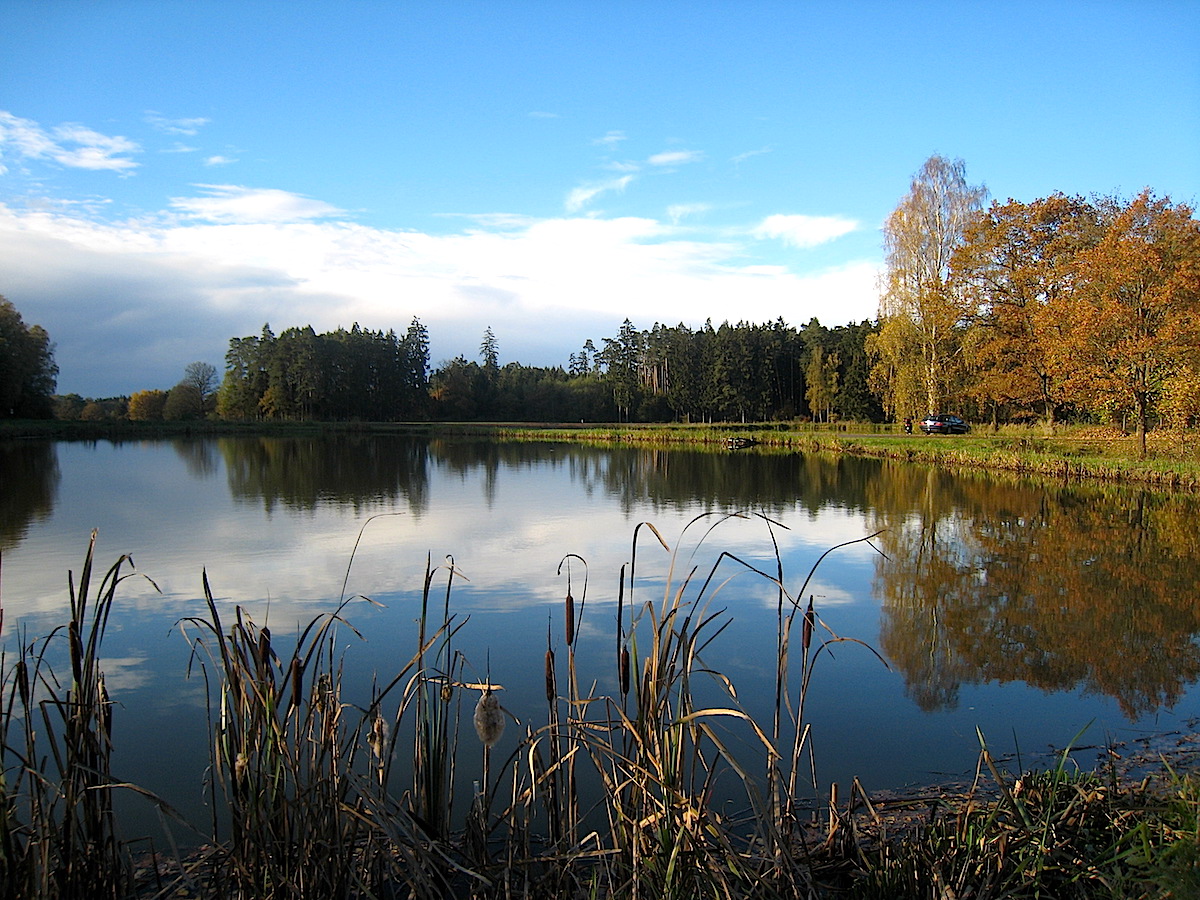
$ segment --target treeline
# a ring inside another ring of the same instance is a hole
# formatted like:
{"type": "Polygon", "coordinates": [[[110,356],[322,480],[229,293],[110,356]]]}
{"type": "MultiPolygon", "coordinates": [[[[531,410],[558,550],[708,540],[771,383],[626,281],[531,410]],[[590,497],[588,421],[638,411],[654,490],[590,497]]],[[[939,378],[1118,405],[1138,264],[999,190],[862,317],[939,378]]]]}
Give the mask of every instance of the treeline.
{"type": "Polygon", "coordinates": [[[193,418],[213,415],[236,420],[338,420],[625,421],[896,420],[952,411],[975,421],[1075,421],[1129,423],[1143,439],[1152,419],[1191,425],[1200,415],[1200,227],[1190,206],[1144,191],[1131,200],[1054,195],[1029,202],[986,203],[986,190],[967,183],[964,163],[935,156],[928,159],[884,226],[886,274],[877,320],[827,329],[815,319],[798,329],[784,322],[637,327],[627,318],[614,336],[587,342],[561,366],[500,365],[498,343],[489,327],[475,361],[460,355],[430,371],[428,332],[415,317],[404,335],[354,327],[319,335],[309,326],[231,339],[219,388],[216,369],[197,362],[171,391],[143,391],[128,399],[55,398],[52,347],[44,329],[26,327],[10,303],[0,298],[0,417],[50,415],[89,418],[193,418]]]}
{"type": "Polygon", "coordinates": [[[260,335],[231,339],[226,358],[226,372],[217,397],[216,411],[222,418],[243,419],[399,421],[424,418],[428,411],[428,332],[415,318],[404,336],[361,328],[357,323],[351,328],[318,335],[311,327],[289,328],[276,337],[266,325],[260,335]]]}
{"type": "Polygon", "coordinates": [[[868,385],[867,337],[877,330],[868,322],[828,329],[815,320],[799,330],[781,320],[766,325],[738,323],[692,329],[684,325],[639,330],[627,319],[614,337],[602,339],[600,349],[589,339],[564,367],[533,367],[514,362],[500,366],[498,345],[490,327],[485,334],[478,363],[459,356],[428,372],[427,333],[416,319],[404,338],[355,328],[318,336],[311,327],[291,328],[275,337],[267,327],[259,337],[233,338],[215,408],[221,417],[236,419],[350,419],[389,421],[425,418],[461,421],[752,421],[801,417],[827,421],[838,418],[879,419],[883,409],[868,385]]]}
{"type": "Polygon", "coordinates": [[[489,329],[481,349],[481,364],[458,357],[440,367],[430,376],[432,409],[436,417],[455,420],[540,421],[752,421],[801,418],[827,420],[836,418],[879,419],[883,410],[868,386],[869,367],[864,342],[876,329],[868,322],[828,329],[815,320],[799,330],[780,320],[769,324],[736,323],[693,329],[681,324],[673,327],[656,324],[648,330],[639,330],[627,318],[615,337],[603,338],[599,347],[590,338],[577,353],[570,354],[567,367],[533,368],[514,363],[498,366],[489,329]]]}
{"type": "Polygon", "coordinates": [[[879,334],[867,344],[874,363],[871,380],[888,414],[897,418],[945,408],[996,421],[1077,419],[1128,422],[1144,440],[1148,423],[1156,416],[1185,425],[1200,414],[1200,227],[1190,206],[1144,191],[1131,200],[1054,195],[1027,203],[1010,200],[984,208],[985,190],[967,183],[963,162],[930,157],[884,227],[888,277],[880,305],[879,334]]]}

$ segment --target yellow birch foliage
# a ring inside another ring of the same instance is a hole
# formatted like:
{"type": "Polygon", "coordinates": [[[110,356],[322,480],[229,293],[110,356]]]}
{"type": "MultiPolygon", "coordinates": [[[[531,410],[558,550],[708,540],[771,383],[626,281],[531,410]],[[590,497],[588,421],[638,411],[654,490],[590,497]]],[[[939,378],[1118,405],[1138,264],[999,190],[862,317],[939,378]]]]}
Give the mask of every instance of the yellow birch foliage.
{"type": "Polygon", "coordinates": [[[883,396],[885,408],[895,417],[936,411],[961,394],[963,366],[962,339],[967,310],[949,286],[951,256],[962,241],[966,228],[979,214],[986,192],[984,188],[966,184],[965,163],[934,155],[912,179],[910,190],[887,220],[884,231],[887,267],[885,290],[880,302],[880,334],[870,347],[876,365],[871,378],[883,396]]]}

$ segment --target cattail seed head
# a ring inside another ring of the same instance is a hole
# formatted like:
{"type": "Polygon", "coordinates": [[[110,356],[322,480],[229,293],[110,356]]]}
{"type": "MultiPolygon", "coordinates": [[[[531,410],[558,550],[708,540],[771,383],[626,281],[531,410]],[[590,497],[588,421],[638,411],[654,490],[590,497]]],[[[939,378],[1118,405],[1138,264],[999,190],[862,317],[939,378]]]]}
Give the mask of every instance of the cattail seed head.
{"type": "Polygon", "coordinates": [[[269,628],[263,627],[260,631],[259,635],[258,652],[259,660],[264,663],[269,660],[271,652],[271,633],[269,628]]]}
{"type": "Polygon", "coordinates": [[[574,599],[568,590],[565,600],[565,631],[566,643],[569,648],[573,645],[575,633],[574,599]]]}
{"type": "Polygon", "coordinates": [[[103,674],[100,672],[98,683],[98,695],[99,704],[98,717],[107,741],[111,746],[112,730],[112,705],[110,696],[107,690],[103,674]]]}
{"type": "Polygon", "coordinates": [[[545,656],[545,682],[546,698],[549,703],[554,703],[557,697],[555,667],[555,656],[552,649],[547,649],[545,656]]]}
{"type": "Polygon", "coordinates": [[[622,647],[619,659],[619,677],[621,694],[624,696],[628,694],[630,685],[630,655],[627,647],[622,647]]]}
{"type": "Polygon", "coordinates": [[[16,669],[16,679],[23,708],[28,710],[30,702],[30,689],[27,664],[24,660],[20,660],[17,664],[16,669]]]}
{"type": "Polygon", "coordinates": [[[303,667],[300,661],[299,657],[293,657],[290,664],[289,677],[291,688],[291,694],[289,704],[289,709],[298,706],[301,700],[303,685],[303,667]]]}
{"type": "Polygon", "coordinates": [[[485,747],[490,749],[496,745],[502,736],[505,725],[503,713],[498,699],[490,688],[486,688],[479,700],[474,711],[473,721],[478,737],[485,747]]]}
{"type": "Polygon", "coordinates": [[[809,602],[804,616],[802,636],[802,651],[806,653],[810,649],[815,617],[812,595],[810,597],[809,602]]]}
{"type": "Polygon", "coordinates": [[[378,758],[382,758],[386,744],[388,733],[388,729],[387,722],[380,713],[376,712],[372,721],[371,729],[367,736],[367,740],[372,750],[372,754],[378,758]]]}

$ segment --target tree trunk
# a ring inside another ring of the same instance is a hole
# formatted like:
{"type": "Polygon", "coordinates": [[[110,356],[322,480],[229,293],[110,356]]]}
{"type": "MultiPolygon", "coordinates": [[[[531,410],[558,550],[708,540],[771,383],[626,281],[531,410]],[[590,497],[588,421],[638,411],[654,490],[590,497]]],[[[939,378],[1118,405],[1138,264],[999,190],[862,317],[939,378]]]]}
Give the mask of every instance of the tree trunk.
{"type": "Polygon", "coordinates": [[[1139,398],[1138,402],[1137,425],[1137,438],[1139,450],[1139,458],[1144,458],[1147,454],[1147,425],[1149,406],[1145,398],[1139,398]]]}

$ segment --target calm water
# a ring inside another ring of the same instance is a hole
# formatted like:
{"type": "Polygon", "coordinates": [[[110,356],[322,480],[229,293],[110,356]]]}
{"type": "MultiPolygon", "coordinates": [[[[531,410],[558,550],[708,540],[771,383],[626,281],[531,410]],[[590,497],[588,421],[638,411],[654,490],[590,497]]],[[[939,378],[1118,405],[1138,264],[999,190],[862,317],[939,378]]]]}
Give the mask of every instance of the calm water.
{"type": "MultiPolygon", "coordinates": [[[[204,824],[203,773],[207,760],[203,681],[187,677],[189,648],[178,621],[203,612],[202,571],[225,611],[239,603],[279,638],[355,595],[347,615],[364,637],[343,633],[348,682],[364,699],[374,674],[387,680],[412,655],[425,562],[458,567],[450,608],[467,621],[457,642],[467,658],[466,675],[502,683],[504,704],[523,724],[544,722],[542,658],[549,638],[561,653],[567,554],[583,557],[570,563],[571,593],[583,600],[579,668],[604,691],[614,690],[613,645],[619,578],[639,522],[652,523],[674,551],[669,554],[642,528],[636,558],[635,601],[656,600],[696,569],[686,596],[694,597],[722,551],[767,572],[776,571],[776,544],[787,588],[794,596],[825,549],[883,530],[877,538],[839,549],[822,562],[806,591],[831,632],[871,645],[839,644],[819,661],[807,707],[820,783],[859,777],[868,789],[896,788],[970,773],[977,759],[979,727],[996,751],[1031,755],[1068,744],[1083,728],[1088,745],[1174,729],[1200,713],[1200,603],[1196,498],[1108,488],[1054,486],[861,460],[803,456],[364,438],[230,439],[135,443],[0,443],[0,542],[5,641],[44,634],[65,617],[67,570],[79,570],[92,528],[99,528],[98,565],[129,552],[144,576],[123,582],[104,647],[107,682],[116,702],[117,773],[167,797],[197,824],[204,824]],[[742,520],[697,515],[748,512],[742,520]]],[[[777,590],[746,567],[726,557],[704,597],[729,625],[705,652],[704,663],[730,677],[749,710],[769,723],[775,661],[777,590]]],[[[521,728],[510,727],[504,741],[510,752],[521,728]]]]}

